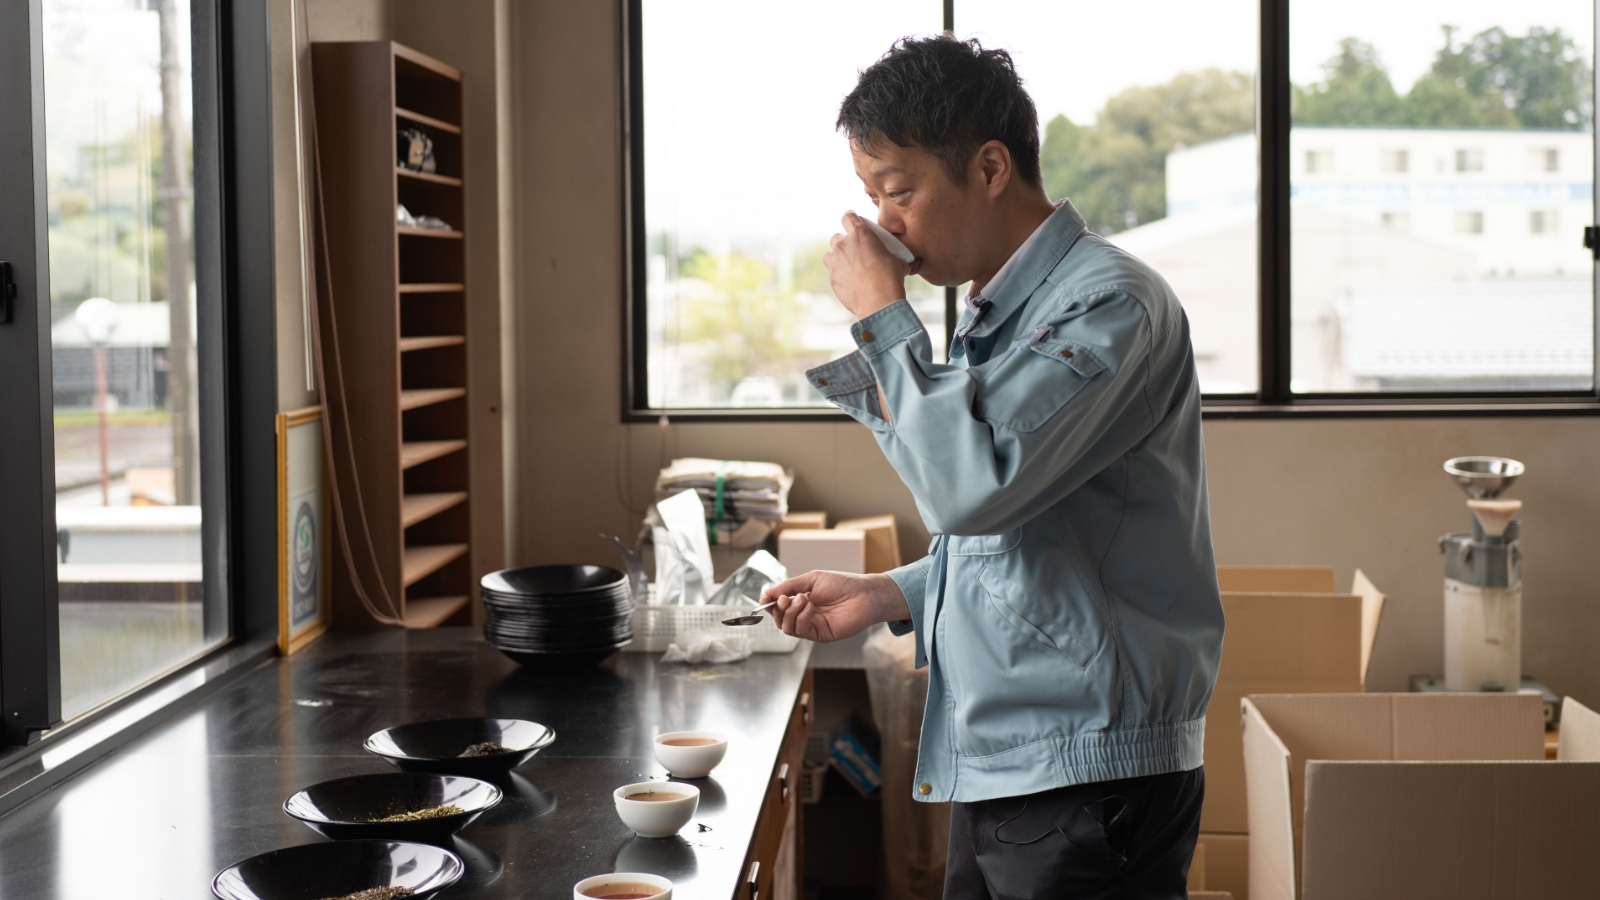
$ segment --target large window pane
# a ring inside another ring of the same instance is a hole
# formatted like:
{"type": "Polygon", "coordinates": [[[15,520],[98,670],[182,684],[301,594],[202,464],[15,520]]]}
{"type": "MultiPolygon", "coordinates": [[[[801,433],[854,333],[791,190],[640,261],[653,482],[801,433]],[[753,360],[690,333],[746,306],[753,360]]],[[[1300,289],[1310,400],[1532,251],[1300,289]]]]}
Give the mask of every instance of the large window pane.
{"type": "Polygon", "coordinates": [[[1513,4],[1483,0],[1346,0],[1340,3],[1298,2],[1292,9],[1291,73],[1295,86],[1295,117],[1291,138],[1293,308],[1292,385],[1295,391],[1473,391],[1589,389],[1593,382],[1593,259],[1581,244],[1582,228],[1593,221],[1593,1],[1531,0],[1513,4]]]}
{"type": "MultiPolygon", "coordinates": [[[[821,0],[798,6],[729,0],[643,0],[642,21],[647,259],[648,402],[651,407],[827,406],[802,376],[805,369],[850,351],[849,315],[833,297],[821,257],[845,210],[874,215],[853,168],[845,139],[833,129],[840,101],[855,84],[856,72],[880,57],[899,36],[939,32],[943,16],[940,0],[890,0],[868,3],[821,0]]],[[[914,277],[907,294],[929,328],[938,353],[944,350],[943,291],[914,277]]]]}
{"type": "Polygon", "coordinates": [[[50,268],[60,593],[62,715],[69,719],[193,656],[205,647],[202,595],[197,399],[194,331],[192,121],[189,8],[179,0],[45,0],[43,7],[50,268]]]}
{"type": "Polygon", "coordinates": [[[1051,199],[1070,198],[1095,231],[1150,263],[1171,283],[1188,314],[1202,389],[1209,393],[1252,392],[1258,382],[1256,274],[1257,177],[1253,79],[1258,55],[1258,4],[1252,0],[1197,3],[1180,0],[1138,0],[1108,4],[1066,4],[1049,0],[959,0],[955,10],[955,32],[1010,51],[1038,107],[1043,133],[1043,175],[1051,199]]]}

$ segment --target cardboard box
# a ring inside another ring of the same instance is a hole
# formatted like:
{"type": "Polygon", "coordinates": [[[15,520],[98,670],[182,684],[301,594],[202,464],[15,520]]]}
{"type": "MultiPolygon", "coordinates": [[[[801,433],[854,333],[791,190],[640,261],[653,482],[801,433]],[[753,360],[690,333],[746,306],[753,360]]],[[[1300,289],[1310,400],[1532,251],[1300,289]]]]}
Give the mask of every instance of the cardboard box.
{"type": "Polygon", "coordinates": [[[1192,856],[1187,878],[1186,886],[1188,891],[1193,892],[1205,889],[1206,879],[1206,860],[1205,847],[1203,843],[1197,843],[1192,856]]]}
{"type": "Polygon", "coordinates": [[[884,573],[901,565],[896,517],[892,514],[878,516],[846,520],[836,523],[835,530],[848,530],[863,531],[866,543],[865,573],[884,573]]]}
{"type": "Polygon", "coordinates": [[[1320,566],[1217,566],[1219,589],[1223,592],[1255,592],[1336,593],[1333,571],[1330,567],[1320,566]]]}
{"type": "Polygon", "coordinates": [[[861,574],[866,572],[866,537],[863,531],[842,531],[826,529],[787,529],[778,535],[778,557],[792,577],[813,570],[829,570],[861,574]]]}
{"type": "Polygon", "coordinates": [[[1249,868],[1248,851],[1249,837],[1242,834],[1219,834],[1202,832],[1199,837],[1199,846],[1205,847],[1205,889],[1229,892],[1238,900],[1248,900],[1248,872],[1249,868]]]}
{"type": "Polygon", "coordinates": [[[780,532],[785,529],[827,529],[827,513],[822,511],[787,512],[778,528],[780,532]]]}
{"type": "Polygon", "coordinates": [[[1362,691],[1372,642],[1376,637],[1384,598],[1359,571],[1352,594],[1332,594],[1333,570],[1325,567],[1218,567],[1219,585],[1260,589],[1250,591],[1224,590],[1222,594],[1226,630],[1218,678],[1207,714],[1204,752],[1207,786],[1201,822],[1201,832],[1244,834],[1250,831],[1246,808],[1243,754],[1237,709],[1242,698],[1253,693],[1357,693],[1362,691]]]}
{"type": "MultiPolygon", "coordinates": [[[[1254,900],[1340,900],[1502,898],[1513,900],[1600,896],[1600,741],[1579,739],[1567,750],[1569,762],[1544,760],[1542,699],[1534,694],[1418,694],[1252,695],[1242,702],[1250,822],[1250,887],[1254,900]]],[[[1564,709],[1587,735],[1600,733],[1600,716],[1569,700],[1564,709]]]]}

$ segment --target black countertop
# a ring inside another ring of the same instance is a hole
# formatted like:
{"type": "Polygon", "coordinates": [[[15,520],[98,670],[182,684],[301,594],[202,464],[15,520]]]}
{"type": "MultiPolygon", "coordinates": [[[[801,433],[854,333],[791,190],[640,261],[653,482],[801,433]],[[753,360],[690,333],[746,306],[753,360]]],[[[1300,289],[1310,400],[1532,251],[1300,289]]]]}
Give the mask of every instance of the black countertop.
{"type": "Polygon", "coordinates": [[[586,876],[620,870],[653,872],[674,879],[676,898],[732,898],[809,656],[809,644],[790,654],[757,654],[743,662],[719,666],[660,665],[655,653],[620,653],[594,669],[546,674],[521,669],[484,643],[476,630],[333,632],[301,653],[263,666],[0,820],[0,898],[95,900],[210,898],[210,878],[226,865],[269,850],[325,840],[281,811],[283,800],[309,784],[349,775],[394,771],[360,746],[374,730],[406,722],[475,715],[530,719],[554,728],[557,740],[501,783],[506,799],[462,832],[452,848],[468,862],[468,876],[439,898],[569,898],[573,883],[586,876]],[[610,795],[616,786],[666,775],[650,751],[653,734],[688,729],[720,730],[732,737],[726,759],[701,787],[700,811],[678,838],[638,839],[617,819],[610,795]]]}

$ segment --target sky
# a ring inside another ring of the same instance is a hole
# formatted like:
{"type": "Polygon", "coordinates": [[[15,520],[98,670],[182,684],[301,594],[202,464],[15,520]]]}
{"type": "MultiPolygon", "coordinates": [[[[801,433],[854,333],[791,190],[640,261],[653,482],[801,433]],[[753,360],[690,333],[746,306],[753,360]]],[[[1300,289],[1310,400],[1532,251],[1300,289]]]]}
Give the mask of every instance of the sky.
{"type": "MultiPolygon", "coordinates": [[[[80,147],[122,140],[135,130],[138,113],[158,117],[161,108],[159,14],[152,10],[133,9],[125,0],[44,0],[43,11],[47,165],[52,179],[87,175],[78,171],[80,147]]],[[[185,76],[190,73],[188,4],[179,2],[179,31],[185,76]]],[[[193,101],[188,95],[190,80],[184,77],[184,116],[187,121],[193,101]]]]}
{"type": "MultiPolygon", "coordinates": [[[[684,241],[716,250],[788,241],[797,248],[827,238],[846,209],[871,212],[853,172],[845,140],[833,130],[838,103],[854,84],[857,70],[879,57],[898,36],[935,33],[943,26],[940,0],[808,0],[803,5],[730,0],[643,0],[647,216],[650,233],[675,229],[684,241]]],[[[1160,84],[1178,73],[1212,66],[1254,71],[1257,52],[1257,0],[1124,0],[1118,3],[1047,0],[956,0],[956,33],[1010,49],[1045,122],[1059,112],[1081,123],[1090,123],[1107,98],[1130,86],[1160,84]]],[[[1375,45],[1401,93],[1427,69],[1441,41],[1440,24],[1460,25],[1464,37],[1498,24],[1519,35],[1531,25],[1560,26],[1578,35],[1585,50],[1593,46],[1593,4],[1588,0],[1449,0],[1302,0],[1291,9],[1291,74],[1298,83],[1317,81],[1341,37],[1357,36],[1375,45]]]]}

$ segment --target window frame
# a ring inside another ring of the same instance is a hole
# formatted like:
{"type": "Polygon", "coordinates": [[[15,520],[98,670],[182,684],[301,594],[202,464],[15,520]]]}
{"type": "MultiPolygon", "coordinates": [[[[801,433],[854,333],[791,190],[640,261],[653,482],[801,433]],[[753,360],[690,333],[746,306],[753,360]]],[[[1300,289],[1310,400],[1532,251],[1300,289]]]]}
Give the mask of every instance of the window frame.
{"type": "MultiPolygon", "coordinates": [[[[1415,391],[1294,393],[1291,389],[1291,282],[1290,185],[1291,159],[1290,0],[1259,0],[1259,43],[1256,85],[1258,158],[1257,299],[1258,388],[1252,393],[1204,395],[1201,415],[1218,419],[1252,418],[1558,416],[1600,414],[1600,267],[1591,278],[1595,294],[1593,387],[1586,391],[1415,391]]],[[[621,417],[625,424],[669,419],[703,422],[849,421],[849,417],[833,408],[657,408],[648,406],[648,354],[643,102],[641,0],[618,0],[622,70],[620,82],[623,240],[623,366],[621,417]]],[[[956,288],[945,288],[945,331],[948,344],[957,320],[956,288]]],[[[943,0],[945,30],[954,32],[956,0],[943,0]]],[[[1597,0],[1591,46],[1600,49],[1600,4],[1597,0]]],[[[1591,180],[1600,187],[1600,143],[1598,139],[1591,180]]],[[[1592,70],[1600,73],[1600,50],[1593,50],[1592,70]]],[[[1600,116],[1596,116],[1590,135],[1600,134],[1600,116]]],[[[1582,235],[1581,226],[1570,232],[1575,241],[1582,235]]],[[[1600,96],[1600,77],[1597,73],[1595,96],[1600,96]]]]}
{"type": "Polygon", "coordinates": [[[17,286],[13,321],[0,330],[0,452],[0,523],[0,813],[88,764],[187,704],[197,691],[214,689],[234,667],[254,666],[272,648],[276,632],[275,295],[273,273],[269,26],[267,5],[253,0],[193,0],[191,5],[196,309],[205,637],[218,645],[68,722],[62,722],[56,553],[47,204],[45,165],[42,0],[0,6],[0,112],[16,125],[14,139],[0,146],[0,190],[14,201],[0,208],[0,259],[11,261],[17,286]],[[55,747],[77,762],[54,766],[45,757],[55,747]]]}

